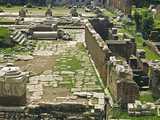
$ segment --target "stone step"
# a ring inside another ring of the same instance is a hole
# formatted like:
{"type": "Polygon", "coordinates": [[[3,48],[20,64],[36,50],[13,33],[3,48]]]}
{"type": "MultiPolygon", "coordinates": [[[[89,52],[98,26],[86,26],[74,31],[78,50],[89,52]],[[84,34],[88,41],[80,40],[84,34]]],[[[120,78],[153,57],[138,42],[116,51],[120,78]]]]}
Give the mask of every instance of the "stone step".
{"type": "Polygon", "coordinates": [[[15,41],[19,43],[19,41],[20,43],[22,39],[25,38],[23,34],[21,34],[21,36],[15,41]]]}
{"type": "Polygon", "coordinates": [[[18,34],[18,31],[14,31],[12,34],[13,38],[14,37],[18,34]]]}
{"type": "Polygon", "coordinates": [[[142,89],[149,89],[151,87],[147,86],[143,86],[142,89]]]}
{"type": "Polygon", "coordinates": [[[5,113],[4,112],[0,112],[0,120],[5,120],[5,113]]]}
{"type": "Polygon", "coordinates": [[[18,43],[21,45],[27,40],[25,37],[18,43]]]}
{"type": "Polygon", "coordinates": [[[13,38],[14,41],[16,41],[19,37],[21,34],[21,32],[18,32],[13,38]]]}

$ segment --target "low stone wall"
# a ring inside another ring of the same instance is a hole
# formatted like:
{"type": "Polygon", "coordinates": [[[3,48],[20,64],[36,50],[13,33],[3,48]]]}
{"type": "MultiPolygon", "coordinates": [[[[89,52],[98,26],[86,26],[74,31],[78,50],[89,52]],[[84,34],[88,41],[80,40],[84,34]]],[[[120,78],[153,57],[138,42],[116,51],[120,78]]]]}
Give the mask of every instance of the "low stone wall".
{"type": "Polygon", "coordinates": [[[130,67],[125,60],[122,59],[121,61],[119,58],[119,60],[114,57],[110,57],[110,61],[108,61],[108,75],[109,77],[107,81],[108,82],[107,84],[114,99],[115,100],[119,102],[123,108],[126,108],[128,103],[134,103],[139,94],[139,90],[137,85],[133,80],[133,75],[132,71],[130,67]]]}
{"type": "Polygon", "coordinates": [[[88,22],[86,25],[85,30],[85,39],[86,45],[88,50],[91,55],[92,58],[95,63],[95,65],[99,73],[103,80],[104,84],[105,85],[106,85],[107,77],[107,71],[106,66],[107,60],[108,60],[110,55],[110,51],[109,49],[103,40],[100,36],[101,35],[97,34],[92,25],[88,22]]]}

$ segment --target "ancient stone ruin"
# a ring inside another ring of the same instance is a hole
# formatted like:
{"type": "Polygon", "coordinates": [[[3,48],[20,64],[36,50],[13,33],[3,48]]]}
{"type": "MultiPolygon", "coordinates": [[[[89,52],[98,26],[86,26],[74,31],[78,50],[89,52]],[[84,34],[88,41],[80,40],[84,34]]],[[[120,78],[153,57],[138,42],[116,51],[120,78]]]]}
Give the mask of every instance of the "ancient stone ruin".
{"type": "Polygon", "coordinates": [[[130,0],[108,0],[106,4],[106,8],[107,7],[111,9],[118,9],[122,11],[127,15],[131,15],[132,3],[132,1],[130,0]]]}
{"type": "Polygon", "coordinates": [[[51,17],[52,16],[52,12],[51,8],[48,8],[45,14],[46,17],[51,17]]]}
{"type": "Polygon", "coordinates": [[[151,79],[151,84],[153,95],[154,97],[159,98],[160,96],[160,89],[159,91],[160,85],[160,75],[159,77],[160,73],[159,75],[160,69],[159,63],[157,64],[158,63],[154,63],[152,64],[151,65],[151,73],[150,71],[151,79]]]}
{"type": "Polygon", "coordinates": [[[26,13],[27,13],[25,9],[23,8],[19,10],[19,16],[22,17],[26,17],[26,13]]]}
{"type": "Polygon", "coordinates": [[[70,13],[72,17],[78,17],[78,14],[77,9],[74,5],[73,9],[72,7],[70,13]]]}
{"type": "Polygon", "coordinates": [[[128,112],[130,116],[145,116],[154,115],[155,113],[154,112],[156,108],[154,104],[153,103],[149,103],[143,104],[139,101],[134,102],[136,103],[132,103],[128,104],[128,112]]]}
{"type": "MultiPolygon", "coordinates": [[[[107,45],[99,35],[94,29],[91,23],[87,23],[86,26],[85,30],[86,38],[86,46],[89,51],[96,66],[100,74],[103,79],[104,85],[105,85],[109,88],[114,100],[119,101],[122,106],[123,107],[127,107],[127,104],[130,103],[134,103],[139,94],[139,90],[137,85],[133,80],[133,76],[132,71],[128,64],[121,61],[124,61],[124,59],[121,60],[114,57],[112,57],[112,49],[109,49],[107,45]]],[[[119,51],[121,50],[120,48],[119,51]]]]}
{"type": "Polygon", "coordinates": [[[28,72],[22,72],[19,67],[17,67],[10,63],[6,64],[8,65],[2,66],[1,65],[0,72],[0,90],[1,88],[0,97],[0,105],[13,106],[21,106],[26,104],[26,86],[29,79],[29,76],[28,72]]]}
{"type": "MultiPolygon", "coordinates": [[[[148,56],[146,45],[148,46],[158,53],[159,49],[159,34],[158,30],[153,30],[150,35],[150,41],[145,41],[140,48],[137,44],[137,34],[133,34],[135,38],[127,32],[123,32],[128,28],[125,29],[125,24],[123,23],[123,19],[127,19],[128,24],[132,24],[132,20],[127,17],[131,15],[132,4],[130,0],[112,0],[102,1],[94,0],[83,11],[83,6],[64,6],[65,13],[62,18],[61,9],[53,8],[48,7],[44,14],[28,11],[34,9],[34,7],[26,9],[22,8],[19,13],[13,14],[8,13],[0,14],[0,16],[7,17],[16,21],[16,24],[8,25],[0,25],[9,29],[11,33],[9,37],[13,43],[13,47],[6,49],[0,53],[0,60],[1,64],[0,71],[0,119],[13,120],[46,120],[105,120],[111,115],[110,111],[117,114],[113,109],[117,107],[119,111],[123,109],[129,116],[142,116],[155,115],[156,105],[152,103],[143,101],[144,102],[136,101],[144,98],[139,96],[147,94],[149,97],[160,98],[160,74],[159,76],[160,66],[159,61],[152,61],[145,58],[148,56]],[[118,13],[117,17],[115,14],[109,13],[94,4],[102,5],[118,13]],[[51,11],[57,10],[54,15],[51,11]],[[112,14],[110,15],[106,16],[106,14],[112,14]]],[[[38,11],[43,11],[44,7],[37,7],[38,11]]],[[[157,100],[157,105],[160,104],[159,100],[157,100]]],[[[59,1],[63,3],[67,1],[59,1]]],[[[78,4],[78,0],[75,4],[78,4]]]]}

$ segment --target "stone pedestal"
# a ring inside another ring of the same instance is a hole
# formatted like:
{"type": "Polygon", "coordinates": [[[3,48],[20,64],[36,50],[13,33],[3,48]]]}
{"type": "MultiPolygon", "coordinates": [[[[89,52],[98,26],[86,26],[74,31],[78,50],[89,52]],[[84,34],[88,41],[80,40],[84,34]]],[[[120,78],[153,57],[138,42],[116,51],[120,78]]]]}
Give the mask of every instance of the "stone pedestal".
{"type": "Polygon", "coordinates": [[[26,17],[26,11],[23,7],[19,12],[19,16],[22,17],[26,17]]]}
{"type": "Polygon", "coordinates": [[[52,11],[49,7],[49,10],[48,8],[45,14],[46,17],[51,17],[52,15],[52,11]]]}

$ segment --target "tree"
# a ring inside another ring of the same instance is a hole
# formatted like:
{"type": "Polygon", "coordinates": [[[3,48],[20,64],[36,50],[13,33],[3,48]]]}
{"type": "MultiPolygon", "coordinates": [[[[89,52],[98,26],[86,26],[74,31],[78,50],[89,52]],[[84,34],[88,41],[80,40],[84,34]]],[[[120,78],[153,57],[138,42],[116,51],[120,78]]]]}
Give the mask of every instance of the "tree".
{"type": "Polygon", "coordinates": [[[146,6],[150,5],[149,4],[149,1],[151,0],[133,0],[133,4],[137,7],[140,8],[146,6]]]}

